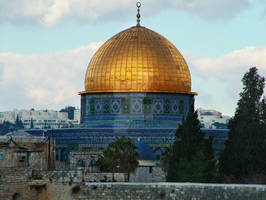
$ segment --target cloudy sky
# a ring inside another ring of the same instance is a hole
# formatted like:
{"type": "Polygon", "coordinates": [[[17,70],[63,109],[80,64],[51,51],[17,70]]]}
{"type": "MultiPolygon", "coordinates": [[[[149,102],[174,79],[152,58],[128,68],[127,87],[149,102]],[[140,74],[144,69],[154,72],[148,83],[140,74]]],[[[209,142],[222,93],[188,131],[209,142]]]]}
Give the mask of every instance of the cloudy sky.
{"type": "MultiPolygon", "coordinates": [[[[136,24],[136,0],[0,0],[0,112],[10,110],[14,108],[59,109],[66,105],[79,106],[80,98],[76,92],[84,90],[84,78],[86,69],[91,57],[103,42],[120,31],[136,24]]],[[[161,34],[167,38],[181,51],[189,66],[192,78],[192,90],[199,93],[196,99],[196,106],[208,109],[216,109],[226,115],[234,115],[235,106],[242,88],[241,77],[251,66],[257,66],[261,75],[266,76],[266,0],[142,0],[141,15],[141,24],[161,34]]]]}

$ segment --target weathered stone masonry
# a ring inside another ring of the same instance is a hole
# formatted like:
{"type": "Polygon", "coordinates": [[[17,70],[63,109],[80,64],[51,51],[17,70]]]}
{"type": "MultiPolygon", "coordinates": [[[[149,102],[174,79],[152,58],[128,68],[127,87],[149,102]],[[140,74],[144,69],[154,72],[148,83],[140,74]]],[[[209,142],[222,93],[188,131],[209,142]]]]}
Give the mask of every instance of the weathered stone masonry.
{"type": "Polygon", "coordinates": [[[126,200],[152,200],[150,199],[159,200],[226,200],[266,200],[266,186],[256,185],[233,185],[211,184],[182,183],[97,183],[89,183],[82,186],[78,199],[87,200],[98,200],[102,199],[115,200],[121,199],[126,200]]]}
{"type": "Polygon", "coordinates": [[[32,190],[32,189],[29,185],[30,180],[28,178],[30,175],[31,171],[23,169],[24,168],[18,169],[20,168],[0,168],[0,200],[9,200],[16,199],[15,196],[19,199],[28,200],[32,199],[32,200],[37,198],[37,194],[36,190],[32,190]]]}
{"type": "Polygon", "coordinates": [[[47,200],[51,199],[56,200],[80,199],[75,195],[77,192],[77,187],[79,192],[81,187],[81,186],[86,184],[84,183],[95,182],[125,182],[126,175],[121,173],[85,173],[81,170],[61,171],[52,171],[36,170],[19,167],[14,168],[0,168],[0,200],[22,199],[23,200],[47,200]]]}
{"type": "Polygon", "coordinates": [[[241,185],[219,184],[174,183],[124,183],[120,182],[100,183],[91,182],[94,181],[122,181],[123,177],[118,174],[89,174],[85,175],[78,171],[40,171],[38,172],[21,168],[0,168],[0,200],[10,200],[14,199],[31,200],[89,200],[145,200],[149,200],[153,199],[158,200],[266,200],[266,186],[262,185],[241,185]]]}

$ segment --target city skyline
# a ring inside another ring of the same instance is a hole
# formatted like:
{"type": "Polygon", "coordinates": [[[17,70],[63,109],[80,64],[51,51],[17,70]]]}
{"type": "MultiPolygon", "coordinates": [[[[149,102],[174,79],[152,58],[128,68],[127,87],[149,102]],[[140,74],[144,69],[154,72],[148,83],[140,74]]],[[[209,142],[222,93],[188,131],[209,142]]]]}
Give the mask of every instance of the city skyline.
{"type": "MultiPolygon", "coordinates": [[[[74,1],[70,0],[62,1],[15,1],[9,2],[0,0],[0,30],[2,37],[0,37],[0,92],[5,95],[0,96],[0,111],[6,111],[14,108],[59,109],[66,105],[80,106],[80,97],[76,92],[84,90],[84,75],[88,64],[94,52],[108,39],[115,34],[136,24],[136,1],[128,0],[117,0],[100,2],[94,1],[74,1]]],[[[250,67],[257,66],[261,75],[266,76],[266,30],[265,26],[266,20],[266,4],[261,0],[250,1],[246,0],[227,1],[215,0],[201,2],[197,0],[155,1],[143,0],[141,10],[141,25],[153,30],[164,36],[176,46],[187,61],[191,73],[192,83],[192,91],[200,93],[195,99],[196,107],[219,110],[225,115],[233,115],[238,98],[242,87],[241,78],[250,67]]]]}

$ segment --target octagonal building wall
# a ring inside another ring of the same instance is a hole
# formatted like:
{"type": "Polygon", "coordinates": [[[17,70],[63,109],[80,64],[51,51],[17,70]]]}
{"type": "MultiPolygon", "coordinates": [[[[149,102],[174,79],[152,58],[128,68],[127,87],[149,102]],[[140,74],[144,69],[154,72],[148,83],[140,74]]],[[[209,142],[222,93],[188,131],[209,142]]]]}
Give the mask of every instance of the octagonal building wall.
{"type": "Polygon", "coordinates": [[[105,93],[81,94],[81,126],[85,127],[98,128],[114,127],[115,128],[177,128],[183,117],[187,115],[191,105],[194,106],[194,95],[188,94],[162,93],[105,93]]]}

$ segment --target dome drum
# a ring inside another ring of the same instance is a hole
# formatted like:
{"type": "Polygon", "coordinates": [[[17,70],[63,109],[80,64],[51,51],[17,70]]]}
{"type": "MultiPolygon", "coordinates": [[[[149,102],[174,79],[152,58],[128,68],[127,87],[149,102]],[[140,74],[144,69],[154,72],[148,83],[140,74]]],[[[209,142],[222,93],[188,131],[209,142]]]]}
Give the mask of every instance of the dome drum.
{"type": "Polygon", "coordinates": [[[95,93],[93,94],[83,94],[81,101],[82,112],[81,115],[81,123],[87,127],[106,127],[129,128],[154,128],[158,127],[171,128],[176,128],[181,121],[184,115],[186,115],[191,105],[194,105],[194,96],[186,94],[149,93],[95,93]]]}

